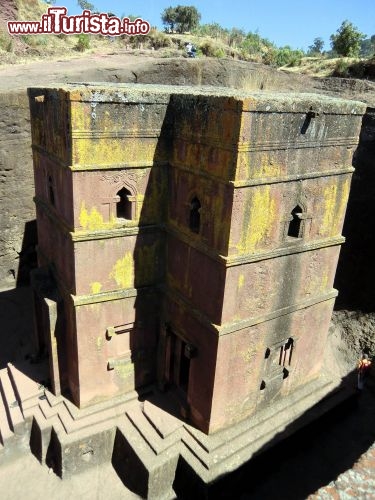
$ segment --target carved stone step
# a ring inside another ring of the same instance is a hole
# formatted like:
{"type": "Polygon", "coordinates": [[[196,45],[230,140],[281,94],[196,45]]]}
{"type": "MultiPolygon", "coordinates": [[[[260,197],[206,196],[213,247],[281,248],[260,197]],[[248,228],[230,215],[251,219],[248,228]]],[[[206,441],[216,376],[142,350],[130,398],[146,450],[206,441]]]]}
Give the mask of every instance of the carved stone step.
{"type": "Polygon", "coordinates": [[[7,369],[0,370],[0,390],[4,404],[5,410],[7,414],[9,421],[10,428],[13,432],[17,432],[23,426],[24,422],[24,418],[20,408],[19,403],[13,390],[13,388],[9,378],[7,369]]]}
{"type": "Polygon", "coordinates": [[[6,410],[4,401],[1,395],[0,396],[0,440],[2,445],[5,446],[6,442],[14,435],[12,430],[11,430],[6,410]]]}
{"type": "Polygon", "coordinates": [[[166,452],[161,455],[156,455],[142,436],[134,427],[129,419],[125,418],[118,427],[116,433],[112,458],[112,463],[117,473],[127,487],[142,497],[151,500],[155,500],[175,498],[172,487],[178,460],[179,447],[169,448],[166,452]]]}
{"type": "Polygon", "coordinates": [[[39,383],[36,382],[10,363],[8,363],[8,374],[12,384],[16,396],[20,404],[21,408],[23,412],[36,405],[38,401],[38,397],[42,395],[44,390],[39,383]]]}

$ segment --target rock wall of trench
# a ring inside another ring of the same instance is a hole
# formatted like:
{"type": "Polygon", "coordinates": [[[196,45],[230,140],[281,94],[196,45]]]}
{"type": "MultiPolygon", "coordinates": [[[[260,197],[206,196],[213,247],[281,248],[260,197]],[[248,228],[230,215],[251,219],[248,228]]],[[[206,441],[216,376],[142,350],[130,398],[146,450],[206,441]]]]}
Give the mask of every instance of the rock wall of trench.
{"type": "Polygon", "coordinates": [[[27,281],[27,274],[26,263],[32,261],[36,235],[35,228],[35,212],[33,200],[34,190],[32,167],[32,156],[30,144],[30,125],[28,105],[28,100],[25,92],[0,93],[0,288],[13,288],[17,281],[27,281]]]}

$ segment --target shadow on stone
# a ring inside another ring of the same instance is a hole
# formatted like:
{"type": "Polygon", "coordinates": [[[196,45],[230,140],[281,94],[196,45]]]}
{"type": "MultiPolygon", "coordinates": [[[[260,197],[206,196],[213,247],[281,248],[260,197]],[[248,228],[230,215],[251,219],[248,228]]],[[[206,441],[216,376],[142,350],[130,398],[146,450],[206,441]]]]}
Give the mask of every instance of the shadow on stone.
{"type": "MultiPolygon", "coordinates": [[[[24,366],[31,365],[30,357],[35,354],[34,347],[33,308],[31,289],[27,287],[21,287],[16,289],[0,292],[0,299],[0,368],[4,368],[10,362],[18,366],[24,366]]],[[[35,369],[29,369],[30,375],[35,369]]]]}
{"type": "Polygon", "coordinates": [[[53,470],[54,473],[60,477],[62,477],[62,468],[61,455],[62,451],[61,448],[61,444],[58,438],[54,429],[52,428],[51,432],[50,441],[47,449],[46,458],[46,466],[53,470]]]}
{"type": "Polygon", "coordinates": [[[37,241],[37,229],[36,220],[32,220],[25,223],[24,233],[23,238],[21,250],[19,253],[19,265],[17,275],[17,287],[30,285],[30,272],[37,267],[37,255],[36,251],[37,241]]]}
{"type": "Polygon", "coordinates": [[[145,498],[147,497],[148,476],[149,476],[147,469],[128,442],[124,435],[118,429],[116,432],[112,457],[112,464],[117,474],[127,488],[133,492],[145,498]]]}
{"type": "Polygon", "coordinates": [[[334,285],[340,292],[335,305],[336,310],[345,309],[375,312],[375,267],[374,263],[375,245],[375,232],[370,228],[375,216],[375,108],[368,108],[363,118],[359,144],[353,162],[356,170],[353,177],[343,231],[346,241],[342,248],[340,256],[334,285]]]}
{"type": "MultiPolygon", "coordinates": [[[[336,479],[339,475],[352,467],[374,442],[375,432],[373,425],[375,406],[373,398],[374,380],[370,378],[368,388],[360,395],[352,392],[352,396],[345,400],[321,417],[312,421],[317,408],[309,410],[259,450],[256,456],[236,470],[223,476],[209,486],[201,481],[184,458],[180,457],[173,486],[178,498],[183,500],[193,498],[205,500],[212,499],[239,499],[244,500],[284,498],[291,500],[299,500],[308,496],[336,479]],[[306,425],[306,420],[310,420],[310,424],[306,425]]],[[[347,386],[355,387],[356,372],[352,372],[343,381],[340,389],[347,386]]]]}
{"type": "Polygon", "coordinates": [[[31,452],[37,459],[41,464],[43,462],[42,439],[42,432],[40,428],[35,419],[34,417],[33,419],[30,435],[30,439],[29,443],[31,452]]]}

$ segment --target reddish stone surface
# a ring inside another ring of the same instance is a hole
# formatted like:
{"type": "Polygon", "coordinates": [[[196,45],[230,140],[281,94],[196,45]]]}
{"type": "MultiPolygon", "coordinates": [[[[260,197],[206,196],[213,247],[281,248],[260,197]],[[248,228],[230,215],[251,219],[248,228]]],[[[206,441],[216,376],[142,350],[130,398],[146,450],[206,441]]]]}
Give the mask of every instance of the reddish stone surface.
{"type": "Polygon", "coordinates": [[[69,86],[63,89],[34,89],[30,91],[39,239],[39,263],[56,287],[53,298],[36,293],[37,308],[44,311],[38,341],[50,354],[53,385],[69,395],[81,408],[156,382],[179,401],[181,414],[206,433],[212,433],[269,407],[270,403],[290,397],[301,388],[319,378],[328,328],[336,292],[332,287],[340,245],[342,227],[351,178],[351,153],[357,142],[363,105],[309,95],[237,94],[220,90],[194,90],[175,87],[107,86],[69,86]],[[119,209],[121,190],[126,190],[126,208],[119,209]],[[56,308],[45,305],[47,299],[56,301],[56,308]],[[57,309],[57,321],[50,314],[57,309]]]}

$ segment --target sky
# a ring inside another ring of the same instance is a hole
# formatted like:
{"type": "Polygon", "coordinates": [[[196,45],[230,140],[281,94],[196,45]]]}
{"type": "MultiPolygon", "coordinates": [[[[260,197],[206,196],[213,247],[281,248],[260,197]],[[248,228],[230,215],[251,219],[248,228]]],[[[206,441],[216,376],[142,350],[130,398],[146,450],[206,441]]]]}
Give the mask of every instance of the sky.
{"type": "MultiPolygon", "coordinates": [[[[345,19],[349,20],[362,32],[369,37],[375,34],[375,0],[219,0],[215,1],[203,0],[178,0],[174,2],[170,0],[138,0],[131,2],[124,0],[88,0],[94,5],[96,10],[102,12],[112,12],[119,17],[131,14],[136,15],[147,21],[152,25],[162,29],[161,14],[166,7],[181,5],[194,5],[201,14],[201,24],[217,22],[222,26],[229,29],[233,27],[242,29],[246,32],[258,32],[261,37],[267,38],[278,46],[290,45],[294,49],[302,48],[306,51],[313,42],[314,38],[321,37],[325,43],[324,50],[330,50],[330,35],[335,33],[345,19]]],[[[56,5],[66,7],[69,15],[75,15],[81,13],[77,0],[57,0],[56,5]]]]}

